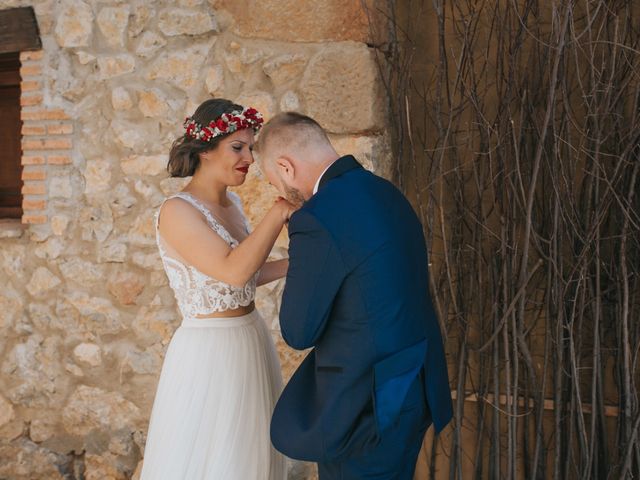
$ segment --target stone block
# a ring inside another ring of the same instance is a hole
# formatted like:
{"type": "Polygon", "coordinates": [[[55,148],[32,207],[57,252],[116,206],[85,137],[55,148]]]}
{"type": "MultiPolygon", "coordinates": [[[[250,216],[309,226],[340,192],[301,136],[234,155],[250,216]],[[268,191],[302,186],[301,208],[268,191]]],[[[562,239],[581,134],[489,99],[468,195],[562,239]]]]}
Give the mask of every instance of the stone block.
{"type": "Polygon", "coordinates": [[[54,32],[56,40],[61,47],[85,47],[89,45],[93,31],[93,24],[94,16],[91,7],[83,1],[79,0],[63,0],[58,10],[57,20],[54,32]]]}
{"type": "Polygon", "coordinates": [[[376,132],[385,128],[385,118],[382,97],[382,90],[379,79],[377,66],[373,53],[364,45],[349,42],[327,46],[311,59],[303,77],[300,88],[306,107],[306,112],[330,132],[342,133],[376,132]]]}
{"type": "Polygon", "coordinates": [[[92,343],[80,343],[74,348],[73,353],[75,358],[79,361],[92,367],[96,367],[102,364],[102,358],[101,349],[99,345],[92,343]]]}
{"type": "Polygon", "coordinates": [[[127,245],[120,241],[112,241],[100,245],[98,252],[98,263],[122,263],[126,260],[127,256],[127,245]]]}
{"type": "Polygon", "coordinates": [[[52,260],[58,258],[63,251],[64,251],[66,247],[62,240],[58,238],[49,238],[36,247],[33,251],[36,257],[47,260],[52,260]]]}
{"type": "Polygon", "coordinates": [[[153,246],[156,244],[155,235],[155,210],[148,209],[142,213],[135,219],[131,228],[128,232],[128,240],[131,245],[148,246],[153,246]]]}
{"type": "Polygon", "coordinates": [[[56,287],[61,284],[61,280],[45,267],[38,267],[34,272],[30,280],[26,285],[27,290],[32,296],[36,297],[56,287]]]}
{"type": "Polygon", "coordinates": [[[111,191],[110,204],[115,218],[123,216],[131,212],[131,210],[137,203],[137,199],[131,192],[128,186],[124,183],[120,183],[111,191]]]}
{"type": "MultiPolygon", "coordinates": [[[[12,327],[18,323],[23,315],[24,303],[21,295],[13,288],[9,285],[4,284],[0,296],[0,329],[12,327]]],[[[1,423],[2,414],[0,413],[0,425],[1,423]]],[[[3,405],[0,399],[0,407],[3,405]]],[[[1,407],[0,412],[2,411],[1,407]]]]}
{"type": "Polygon", "coordinates": [[[85,480],[127,480],[129,476],[121,461],[117,456],[108,452],[100,455],[97,454],[89,453],[85,456],[85,480]]]}
{"type": "Polygon", "coordinates": [[[132,428],[140,422],[140,412],[137,406],[125,398],[118,392],[111,392],[95,387],[80,385],[72,394],[62,416],[64,428],[70,433],[80,435],[86,435],[94,429],[113,430],[132,428]]]}
{"type": "Polygon", "coordinates": [[[280,100],[280,104],[279,104],[281,112],[292,111],[300,111],[300,101],[298,95],[294,92],[289,90],[283,94],[280,100]]]}
{"type": "Polygon", "coordinates": [[[54,416],[50,414],[42,418],[37,418],[32,420],[29,427],[29,438],[35,442],[40,443],[45,441],[52,437],[56,432],[56,422],[57,418],[51,418],[54,416]]]}
{"type": "Polygon", "coordinates": [[[55,215],[51,217],[51,223],[50,221],[52,231],[54,234],[59,236],[64,234],[70,221],[69,217],[65,215],[55,215]]]}
{"type": "Polygon", "coordinates": [[[294,42],[316,42],[350,40],[366,42],[369,36],[369,31],[367,15],[360,0],[325,0],[321,2],[314,0],[249,0],[241,3],[236,0],[221,0],[216,2],[216,6],[227,10],[235,20],[234,30],[238,35],[249,38],[258,38],[294,42]]]}
{"type": "Polygon", "coordinates": [[[80,314],[83,328],[95,335],[111,335],[119,333],[125,330],[125,326],[121,320],[121,313],[109,300],[99,297],[93,297],[84,292],[75,290],[66,295],[65,301],[75,309],[80,314]]]}
{"type": "Polygon", "coordinates": [[[131,257],[133,264],[134,264],[146,270],[163,270],[162,262],[158,252],[154,251],[155,252],[146,254],[142,252],[135,252],[131,257]]]}
{"type": "Polygon", "coordinates": [[[103,204],[95,207],[86,207],[81,210],[79,218],[81,227],[81,238],[86,241],[91,241],[95,239],[101,242],[105,241],[113,229],[113,216],[111,210],[108,205],[103,204]]]}
{"type": "Polygon", "coordinates": [[[159,79],[169,81],[177,87],[185,91],[187,91],[202,80],[202,72],[203,67],[207,62],[208,55],[214,42],[212,41],[203,42],[175,51],[165,53],[158,57],[151,66],[147,74],[147,79],[152,80],[159,79]]]}
{"type": "Polygon", "coordinates": [[[102,80],[121,76],[133,72],[135,69],[135,60],[132,55],[124,53],[110,56],[102,56],[97,59],[100,77],[102,80]]]}
{"type": "Polygon", "coordinates": [[[89,195],[108,190],[111,185],[111,163],[106,160],[92,160],[87,162],[84,172],[85,184],[85,193],[89,195]]]}
{"type": "Polygon", "coordinates": [[[165,46],[167,42],[163,37],[156,33],[152,31],[144,31],[140,37],[137,44],[136,50],[136,54],[140,56],[145,58],[149,58],[153,56],[157,51],[161,49],[165,46]]]}
{"type": "Polygon", "coordinates": [[[162,365],[161,349],[157,345],[143,351],[129,348],[126,352],[121,352],[122,360],[122,368],[140,375],[158,375],[162,365]]]}
{"type": "Polygon", "coordinates": [[[205,85],[208,93],[213,96],[219,96],[222,92],[224,88],[224,73],[223,69],[221,65],[215,65],[207,69],[205,77],[205,85]]]}
{"type": "Polygon", "coordinates": [[[168,155],[131,155],[122,160],[120,165],[125,175],[154,176],[166,173],[166,168],[168,160],[168,155]]]}
{"type": "Polygon", "coordinates": [[[124,5],[115,7],[105,7],[100,10],[97,17],[97,24],[101,32],[109,45],[116,47],[124,47],[125,43],[125,32],[127,28],[130,11],[129,5],[124,5]]]}
{"type": "Polygon", "coordinates": [[[153,132],[151,127],[140,122],[136,123],[128,120],[118,119],[114,119],[111,123],[111,128],[115,136],[115,139],[121,146],[134,151],[143,151],[148,144],[153,143],[153,139],[157,132],[153,132]]]}
{"type": "Polygon", "coordinates": [[[136,192],[143,196],[148,206],[153,208],[157,207],[161,204],[164,199],[164,197],[157,187],[153,184],[146,183],[139,179],[137,179],[134,184],[134,188],[136,192]]]}
{"type": "Polygon", "coordinates": [[[99,282],[103,282],[105,277],[105,267],[77,257],[72,257],[59,264],[59,268],[64,278],[68,281],[77,283],[84,286],[88,286],[99,282]]]}
{"type": "Polygon", "coordinates": [[[154,11],[147,1],[134,7],[130,18],[129,27],[129,35],[132,37],[136,37],[142,33],[150,20],[154,15],[154,11]]]}
{"type": "Polygon", "coordinates": [[[163,345],[168,343],[180,321],[180,316],[175,308],[159,308],[155,307],[151,308],[145,306],[140,309],[133,322],[132,326],[133,330],[137,337],[139,343],[148,344],[154,344],[161,341],[163,345]]]}
{"type": "Polygon", "coordinates": [[[158,118],[166,117],[169,111],[168,99],[158,89],[150,89],[146,90],[142,90],[138,92],[139,103],[138,106],[140,110],[145,117],[158,118]]]}
{"type": "Polygon", "coordinates": [[[58,466],[63,464],[65,459],[62,455],[58,455],[26,439],[22,438],[14,442],[0,444],[0,457],[3,461],[0,462],[0,478],[4,478],[14,480],[64,480],[65,476],[60,472],[58,466]]]}
{"type": "Polygon", "coordinates": [[[117,87],[111,91],[111,102],[114,110],[130,110],[133,106],[133,101],[129,92],[126,88],[122,87],[117,87]]]}
{"type": "Polygon", "coordinates": [[[25,262],[27,259],[27,249],[25,245],[15,244],[4,244],[0,250],[0,270],[4,271],[7,276],[3,278],[19,279],[21,284],[25,276],[25,262]]]}
{"type": "Polygon", "coordinates": [[[216,32],[218,28],[215,19],[209,13],[204,11],[185,8],[168,8],[161,11],[158,16],[158,27],[163,34],[167,36],[192,35],[199,35],[211,32],[216,32]]]}
{"type": "Polygon", "coordinates": [[[121,272],[109,278],[107,286],[109,292],[123,305],[132,305],[136,303],[136,300],[146,286],[141,276],[133,273],[121,272]]]}
{"type": "Polygon", "coordinates": [[[0,396],[0,427],[3,427],[15,418],[15,412],[12,404],[5,399],[4,397],[0,396]]]}
{"type": "Polygon", "coordinates": [[[283,85],[300,77],[304,69],[307,62],[307,59],[305,55],[297,54],[284,54],[276,57],[265,62],[263,66],[264,73],[270,78],[276,87],[283,85]]]}
{"type": "Polygon", "coordinates": [[[81,65],[87,65],[87,64],[96,60],[96,56],[84,51],[77,51],[76,54],[77,58],[81,65]]]}

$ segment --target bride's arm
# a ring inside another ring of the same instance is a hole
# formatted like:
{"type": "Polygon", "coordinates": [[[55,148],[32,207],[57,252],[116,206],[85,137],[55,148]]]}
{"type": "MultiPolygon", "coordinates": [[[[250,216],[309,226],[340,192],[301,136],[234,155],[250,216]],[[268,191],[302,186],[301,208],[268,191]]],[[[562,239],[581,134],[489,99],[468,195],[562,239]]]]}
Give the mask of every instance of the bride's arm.
{"type": "Polygon", "coordinates": [[[161,237],[191,265],[207,275],[221,281],[240,288],[244,286],[266,260],[280,232],[293,210],[289,203],[281,199],[272,207],[261,222],[255,227],[254,231],[235,248],[231,248],[222,238],[208,226],[202,214],[182,199],[176,198],[167,201],[161,209],[159,226],[161,237]]]}
{"type": "Polygon", "coordinates": [[[285,277],[287,272],[288,266],[288,259],[282,259],[265,263],[261,270],[257,280],[257,285],[260,286],[285,277]]]}

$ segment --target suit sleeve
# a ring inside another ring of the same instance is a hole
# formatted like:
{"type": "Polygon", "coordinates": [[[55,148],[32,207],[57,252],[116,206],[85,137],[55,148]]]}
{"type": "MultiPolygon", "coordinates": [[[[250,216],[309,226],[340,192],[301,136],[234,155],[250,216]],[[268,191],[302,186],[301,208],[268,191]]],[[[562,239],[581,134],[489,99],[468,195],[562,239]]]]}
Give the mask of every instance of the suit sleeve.
{"type": "Polygon", "coordinates": [[[298,211],[292,216],[289,226],[289,265],[280,313],[280,324],[283,337],[287,344],[296,349],[302,350],[313,346],[323,332],[332,307],[333,301],[341,285],[345,275],[345,268],[340,254],[331,235],[313,215],[304,211],[298,211]]]}

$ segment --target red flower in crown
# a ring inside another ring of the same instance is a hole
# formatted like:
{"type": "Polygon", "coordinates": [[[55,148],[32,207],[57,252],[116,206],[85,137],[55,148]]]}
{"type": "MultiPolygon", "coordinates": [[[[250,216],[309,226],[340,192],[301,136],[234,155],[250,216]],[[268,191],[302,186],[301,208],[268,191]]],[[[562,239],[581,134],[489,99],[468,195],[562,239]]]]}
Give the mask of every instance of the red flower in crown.
{"type": "Polygon", "coordinates": [[[218,119],[215,123],[215,127],[222,132],[226,132],[228,128],[227,124],[221,119],[218,119]]]}
{"type": "Polygon", "coordinates": [[[202,139],[205,141],[209,141],[212,137],[214,133],[209,127],[203,127],[202,130],[202,139]]]}

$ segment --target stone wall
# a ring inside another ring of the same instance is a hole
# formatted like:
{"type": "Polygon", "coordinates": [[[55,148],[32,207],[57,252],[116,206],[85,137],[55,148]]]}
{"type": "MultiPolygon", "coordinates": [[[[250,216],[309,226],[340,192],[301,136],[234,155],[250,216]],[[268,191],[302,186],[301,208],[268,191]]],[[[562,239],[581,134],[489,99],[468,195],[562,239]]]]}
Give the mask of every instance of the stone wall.
{"type": "MultiPolygon", "coordinates": [[[[165,348],[180,320],[154,245],[153,215],[165,196],[179,189],[184,181],[167,178],[164,168],[171,141],[182,132],[181,122],[204,98],[221,96],[258,107],[268,117],[281,110],[298,110],[312,115],[328,128],[341,153],[355,153],[369,168],[386,175],[391,169],[383,94],[373,53],[367,46],[369,22],[360,0],[246,0],[111,1],[97,0],[0,0],[0,8],[33,5],[44,43],[42,52],[23,53],[23,128],[25,216],[22,224],[0,221],[0,479],[134,479],[143,454],[147,423],[165,348]]],[[[301,357],[284,346],[277,330],[277,308],[282,282],[259,288],[258,306],[271,325],[287,378],[301,357]]],[[[252,223],[259,220],[275,197],[254,166],[245,185],[239,189],[252,223]]],[[[282,255],[287,245],[284,233],[273,255],[282,255]]]]}

